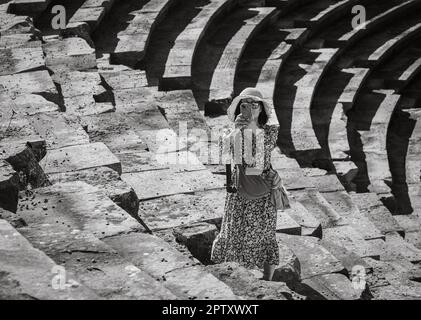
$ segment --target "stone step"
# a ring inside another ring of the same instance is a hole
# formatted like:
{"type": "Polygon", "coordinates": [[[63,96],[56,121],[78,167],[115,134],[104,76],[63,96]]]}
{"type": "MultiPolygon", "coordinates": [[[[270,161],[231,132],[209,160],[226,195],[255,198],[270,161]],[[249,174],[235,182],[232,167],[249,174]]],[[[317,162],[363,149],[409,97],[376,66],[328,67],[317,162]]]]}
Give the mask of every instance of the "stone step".
{"type": "Polygon", "coordinates": [[[120,31],[117,35],[117,44],[111,54],[111,62],[114,64],[123,64],[133,66],[140,62],[144,58],[146,50],[148,46],[152,32],[156,29],[157,24],[165,18],[170,7],[177,3],[177,0],[167,0],[163,1],[153,0],[147,3],[138,11],[133,13],[134,17],[128,24],[125,30],[120,31]]]}
{"type": "Polygon", "coordinates": [[[21,140],[9,140],[5,139],[0,142],[0,160],[3,160],[10,164],[14,171],[18,172],[19,178],[19,189],[22,190],[28,187],[36,188],[49,185],[50,184],[43,168],[39,165],[38,161],[45,153],[45,141],[40,139],[29,141],[27,139],[21,140]]]}
{"type": "Polygon", "coordinates": [[[359,209],[376,227],[380,231],[384,234],[391,232],[397,232],[403,235],[406,230],[400,226],[397,220],[387,209],[380,200],[377,194],[371,193],[351,193],[350,195],[352,199],[359,209]]]}
{"type": "Polygon", "coordinates": [[[6,160],[0,160],[0,208],[2,208],[9,211],[16,212],[17,208],[18,200],[18,195],[20,187],[19,184],[19,178],[18,174],[6,160]]]}
{"type": "Polygon", "coordinates": [[[234,77],[242,54],[247,44],[259,30],[276,19],[279,12],[273,7],[261,7],[251,9],[247,8],[235,11],[235,15],[227,17],[230,24],[234,21],[243,21],[241,28],[236,32],[225,46],[225,48],[217,65],[215,68],[209,88],[209,94],[208,101],[205,106],[205,114],[210,114],[216,112],[215,108],[222,108],[217,104],[226,102],[232,99],[234,88],[234,77]],[[254,16],[249,16],[254,13],[254,16]]]}
{"type": "Polygon", "coordinates": [[[125,211],[119,207],[101,191],[96,187],[92,186],[80,181],[75,182],[59,183],[46,187],[30,190],[20,191],[20,199],[17,212],[12,216],[15,218],[21,218],[29,227],[33,224],[38,224],[41,218],[46,224],[67,226],[70,233],[73,228],[91,233],[96,237],[100,239],[117,234],[139,231],[143,230],[139,223],[125,211]]]}
{"type": "Polygon", "coordinates": [[[294,198],[298,201],[313,215],[319,220],[323,229],[346,224],[343,219],[317,189],[306,189],[304,190],[294,190],[290,191],[294,198]]]}
{"type": "Polygon", "coordinates": [[[212,23],[217,19],[219,19],[236,5],[236,1],[230,0],[211,0],[208,4],[199,6],[200,11],[178,36],[168,55],[164,72],[159,85],[162,90],[186,89],[191,87],[192,65],[195,53],[200,41],[206,33],[212,23]]]}
{"type": "Polygon", "coordinates": [[[0,299],[32,299],[59,300],[66,299],[85,300],[98,299],[97,295],[82,284],[69,271],[66,282],[60,279],[58,284],[56,273],[61,270],[61,266],[58,265],[41,251],[35,248],[18,232],[6,220],[0,219],[0,250],[2,258],[0,262],[0,270],[2,275],[0,299]],[[62,285],[56,289],[55,285],[62,285]]]}
{"type": "Polygon", "coordinates": [[[21,48],[0,49],[0,60],[2,63],[0,69],[0,76],[9,75],[24,72],[37,71],[45,68],[45,62],[43,52],[41,46],[37,47],[21,48]]]}
{"type": "Polygon", "coordinates": [[[187,194],[178,194],[140,201],[140,205],[139,216],[143,219],[150,229],[154,231],[172,228],[179,226],[188,225],[199,222],[209,222],[215,224],[220,227],[224,211],[226,193],[225,189],[218,189],[214,190],[201,191],[187,194]]]}
{"type": "Polygon", "coordinates": [[[66,147],[85,144],[89,144],[89,136],[80,124],[76,120],[75,118],[64,113],[52,112],[44,113],[37,114],[28,118],[29,126],[33,128],[35,134],[39,135],[41,138],[45,139],[47,149],[58,149],[66,147]]]}
{"type": "Polygon", "coordinates": [[[358,231],[358,233],[362,235],[364,239],[377,239],[384,238],[384,236],[375,226],[358,208],[352,200],[349,194],[345,191],[339,191],[335,192],[330,192],[322,193],[323,197],[327,200],[337,213],[340,214],[346,224],[358,231]]]}
{"type": "Polygon", "coordinates": [[[125,173],[121,175],[122,180],[126,182],[133,187],[141,201],[170,195],[218,189],[224,188],[225,177],[212,174],[208,169],[188,172],[182,172],[172,169],[164,169],[162,170],[156,170],[132,173],[125,173]]]}
{"type": "Polygon", "coordinates": [[[77,171],[85,169],[88,169],[100,167],[108,167],[120,174],[122,170],[120,161],[107,147],[105,144],[98,142],[96,143],[78,145],[60,148],[58,149],[48,150],[46,156],[40,163],[46,173],[50,174],[77,171]]]}
{"type": "Polygon", "coordinates": [[[183,299],[217,300],[222,299],[237,300],[238,298],[229,287],[210,273],[199,263],[195,260],[187,258],[180,252],[173,248],[163,240],[153,235],[138,233],[132,233],[107,237],[104,241],[140,269],[146,271],[177,296],[183,299]]]}
{"type": "Polygon", "coordinates": [[[213,243],[218,233],[217,227],[213,224],[204,222],[199,222],[201,223],[196,223],[185,226],[180,226],[173,229],[173,233],[177,241],[182,244],[185,245],[195,258],[205,265],[211,264],[211,252],[213,243]]]}
{"type": "Polygon", "coordinates": [[[332,255],[329,251],[319,244],[320,240],[314,237],[304,236],[296,236],[277,233],[276,235],[278,242],[283,244],[290,248],[298,258],[301,266],[301,281],[318,275],[334,273],[341,273],[346,272],[344,267],[339,260],[332,255]]]}
{"type": "Polygon", "coordinates": [[[314,236],[320,238],[322,237],[322,228],[321,223],[312,213],[307,210],[305,206],[298,201],[295,201],[291,199],[290,204],[291,208],[283,210],[283,214],[289,215],[301,228],[301,235],[306,236],[314,236]]]}
{"type": "Polygon", "coordinates": [[[139,200],[133,189],[124,182],[121,179],[117,172],[107,167],[96,167],[98,168],[86,169],[73,172],[53,173],[48,175],[49,181],[54,184],[67,182],[82,181],[99,188],[102,191],[114,202],[120,207],[129,213],[133,217],[138,218],[139,200]]]}
{"type": "Polygon", "coordinates": [[[30,223],[28,227],[18,229],[37,249],[41,250],[51,258],[65,268],[65,270],[76,274],[82,283],[91,289],[99,296],[104,299],[123,299],[146,300],[177,299],[172,293],[149,275],[121,257],[117,252],[88,232],[80,230],[77,223],[72,223],[68,226],[48,223],[49,219],[41,217],[38,221],[30,223]]]}
{"type": "Polygon", "coordinates": [[[359,230],[354,227],[348,226],[340,226],[331,228],[324,230],[323,235],[323,239],[333,243],[339,246],[346,248],[361,257],[372,257],[378,260],[384,250],[385,245],[383,240],[378,239],[370,240],[365,240],[357,230],[359,230]]]}
{"type": "Polygon", "coordinates": [[[22,15],[24,14],[33,15],[37,15],[46,10],[51,0],[14,0],[10,2],[9,8],[10,12],[16,14],[22,15]]]}
{"type": "Polygon", "coordinates": [[[361,288],[355,285],[343,274],[334,273],[334,274],[317,275],[308,279],[303,280],[302,284],[293,288],[299,293],[307,296],[311,299],[320,300],[318,299],[329,300],[358,300],[360,299],[365,288],[365,286],[361,288]]]}
{"type": "Polygon", "coordinates": [[[371,267],[363,260],[365,259],[359,256],[359,255],[352,251],[348,247],[344,247],[333,242],[325,239],[321,239],[320,244],[339,260],[345,268],[348,276],[352,279],[352,275],[355,271],[356,268],[363,268],[367,274],[372,271],[372,267],[371,267]]]}
{"type": "Polygon", "coordinates": [[[367,274],[366,280],[371,292],[373,299],[389,299],[398,300],[419,299],[420,286],[416,281],[411,281],[414,271],[417,272],[413,264],[403,259],[392,261],[377,261],[369,258],[365,258],[366,262],[374,268],[372,273],[367,274]]]}
{"type": "Polygon", "coordinates": [[[307,297],[298,294],[290,289],[283,282],[277,282],[265,281],[258,279],[254,273],[248,269],[245,268],[234,262],[226,262],[221,264],[210,265],[206,267],[206,270],[213,274],[217,278],[229,286],[236,295],[246,300],[303,300],[307,297]]]}
{"type": "Polygon", "coordinates": [[[57,71],[65,69],[72,70],[76,70],[80,71],[95,68],[97,67],[96,60],[95,49],[89,46],[86,40],[78,37],[68,37],[70,38],[58,39],[54,39],[43,44],[43,50],[45,54],[46,64],[49,69],[53,71],[57,71]]]}
{"type": "Polygon", "coordinates": [[[15,120],[17,114],[20,117],[37,115],[41,113],[51,113],[56,112],[61,110],[61,107],[59,105],[48,100],[44,97],[37,94],[27,93],[14,96],[6,93],[4,94],[0,94],[0,120],[12,119],[14,116],[15,120]]]}
{"type": "Polygon", "coordinates": [[[278,209],[277,216],[276,232],[279,232],[294,235],[301,235],[302,233],[302,229],[301,225],[288,214],[284,211],[278,209]]]}
{"type": "Polygon", "coordinates": [[[407,242],[397,233],[390,233],[386,235],[385,245],[385,249],[380,256],[381,260],[387,261],[394,260],[402,259],[403,258],[410,261],[415,263],[421,261],[421,251],[411,244],[407,242]]]}
{"type": "Polygon", "coordinates": [[[6,94],[12,96],[16,96],[24,94],[39,94],[51,101],[58,104],[60,100],[59,95],[55,86],[47,70],[28,72],[12,75],[6,75],[0,76],[0,94],[6,94]]]}

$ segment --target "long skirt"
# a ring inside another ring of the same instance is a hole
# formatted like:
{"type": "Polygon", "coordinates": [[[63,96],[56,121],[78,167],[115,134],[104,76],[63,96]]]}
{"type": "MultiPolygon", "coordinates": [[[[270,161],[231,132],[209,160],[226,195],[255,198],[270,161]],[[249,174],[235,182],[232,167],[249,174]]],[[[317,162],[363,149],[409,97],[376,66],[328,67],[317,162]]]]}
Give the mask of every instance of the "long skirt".
{"type": "Polygon", "coordinates": [[[270,200],[270,194],[258,199],[246,199],[237,193],[226,193],[225,208],[220,231],[213,243],[211,254],[211,260],[215,263],[220,263],[230,261],[234,261],[247,268],[263,268],[264,261],[272,265],[279,265],[279,251],[276,236],[277,211],[270,200]]]}

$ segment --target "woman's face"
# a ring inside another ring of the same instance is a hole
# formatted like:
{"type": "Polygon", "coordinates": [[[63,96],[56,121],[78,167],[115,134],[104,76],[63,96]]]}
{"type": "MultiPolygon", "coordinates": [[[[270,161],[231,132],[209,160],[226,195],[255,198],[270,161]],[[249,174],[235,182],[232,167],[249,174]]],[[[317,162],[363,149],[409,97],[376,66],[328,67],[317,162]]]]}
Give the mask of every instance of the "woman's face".
{"type": "Polygon", "coordinates": [[[240,111],[243,115],[244,114],[248,112],[244,110],[247,109],[251,110],[251,120],[257,120],[260,114],[261,110],[261,104],[257,101],[254,100],[250,98],[245,98],[247,99],[243,99],[240,104],[240,111]]]}

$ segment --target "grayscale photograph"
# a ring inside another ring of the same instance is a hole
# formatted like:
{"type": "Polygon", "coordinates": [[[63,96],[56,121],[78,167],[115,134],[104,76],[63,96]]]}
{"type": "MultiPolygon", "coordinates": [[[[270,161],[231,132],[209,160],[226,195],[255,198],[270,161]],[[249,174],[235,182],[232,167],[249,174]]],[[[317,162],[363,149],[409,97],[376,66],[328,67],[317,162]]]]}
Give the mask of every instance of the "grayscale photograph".
{"type": "Polygon", "coordinates": [[[136,306],[166,319],[258,315],[267,314],[271,303],[277,311],[286,300],[421,300],[421,0],[0,0],[0,300],[153,300],[152,304],[136,306]]]}

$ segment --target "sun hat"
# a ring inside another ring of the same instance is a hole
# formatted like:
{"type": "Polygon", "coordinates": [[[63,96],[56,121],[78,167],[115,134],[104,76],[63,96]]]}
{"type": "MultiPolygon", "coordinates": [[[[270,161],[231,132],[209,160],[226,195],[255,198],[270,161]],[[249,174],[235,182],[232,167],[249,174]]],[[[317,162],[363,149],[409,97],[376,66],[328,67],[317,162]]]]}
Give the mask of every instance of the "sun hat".
{"type": "Polygon", "coordinates": [[[227,114],[229,119],[233,122],[235,121],[235,113],[241,100],[243,99],[250,98],[256,101],[262,102],[265,111],[269,120],[271,116],[271,110],[269,104],[263,99],[263,95],[262,94],[257,88],[249,87],[243,90],[238,96],[233,99],[230,105],[227,110],[227,114]]]}

